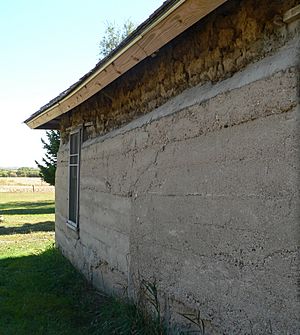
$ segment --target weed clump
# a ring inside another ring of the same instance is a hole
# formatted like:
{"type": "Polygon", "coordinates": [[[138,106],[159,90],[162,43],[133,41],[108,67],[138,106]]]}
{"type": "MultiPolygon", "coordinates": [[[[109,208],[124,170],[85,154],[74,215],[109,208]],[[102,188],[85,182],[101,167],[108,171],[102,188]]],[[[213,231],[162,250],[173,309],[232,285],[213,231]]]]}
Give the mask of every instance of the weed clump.
{"type": "Polygon", "coordinates": [[[138,307],[139,306],[129,301],[128,301],[114,297],[108,297],[101,306],[99,313],[95,321],[93,335],[143,335],[164,335],[166,333],[161,323],[151,317],[145,310],[138,307]]]}

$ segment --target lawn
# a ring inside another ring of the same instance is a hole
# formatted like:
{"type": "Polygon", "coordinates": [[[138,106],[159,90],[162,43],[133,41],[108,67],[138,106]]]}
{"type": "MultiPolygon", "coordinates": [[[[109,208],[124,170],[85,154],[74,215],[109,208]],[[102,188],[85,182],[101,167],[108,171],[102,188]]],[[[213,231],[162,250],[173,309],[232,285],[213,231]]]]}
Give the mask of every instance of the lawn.
{"type": "Polygon", "coordinates": [[[43,251],[54,243],[54,193],[47,194],[39,193],[0,193],[0,215],[4,217],[4,222],[0,223],[0,259],[11,257],[25,257],[43,251]]]}
{"type": "Polygon", "coordinates": [[[160,325],[151,321],[147,315],[138,310],[136,306],[115,298],[107,297],[91,288],[83,278],[59,252],[54,246],[54,194],[36,193],[0,193],[0,215],[5,220],[0,223],[0,334],[7,335],[82,335],[86,334],[97,335],[124,334],[148,335],[163,334],[160,325]]]}
{"type": "Polygon", "coordinates": [[[0,193],[0,212],[4,219],[0,226],[0,334],[88,334],[97,309],[97,294],[88,288],[86,283],[67,261],[63,258],[53,246],[54,240],[54,194],[30,193],[0,193]]]}

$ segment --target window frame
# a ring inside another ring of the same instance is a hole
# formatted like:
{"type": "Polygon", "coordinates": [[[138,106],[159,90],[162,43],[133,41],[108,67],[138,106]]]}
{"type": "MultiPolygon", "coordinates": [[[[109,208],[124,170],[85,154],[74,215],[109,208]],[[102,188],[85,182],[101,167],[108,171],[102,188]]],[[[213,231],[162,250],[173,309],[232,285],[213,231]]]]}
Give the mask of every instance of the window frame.
{"type": "Polygon", "coordinates": [[[69,144],[68,165],[68,210],[67,215],[68,213],[68,218],[66,222],[66,225],[70,228],[75,231],[79,231],[79,208],[80,186],[80,168],[81,156],[82,134],[82,128],[80,127],[70,132],[69,137],[69,144]],[[71,176],[71,167],[75,167],[73,166],[77,166],[77,178],[76,199],[76,222],[70,220],[70,198],[71,176]],[[78,148],[77,146],[78,153],[76,154],[71,154],[71,138],[73,134],[78,134],[78,148]],[[75,157],[73,156],[77,156],[78,158],[77,164],[71,163],[71,157],[75,157]]]}

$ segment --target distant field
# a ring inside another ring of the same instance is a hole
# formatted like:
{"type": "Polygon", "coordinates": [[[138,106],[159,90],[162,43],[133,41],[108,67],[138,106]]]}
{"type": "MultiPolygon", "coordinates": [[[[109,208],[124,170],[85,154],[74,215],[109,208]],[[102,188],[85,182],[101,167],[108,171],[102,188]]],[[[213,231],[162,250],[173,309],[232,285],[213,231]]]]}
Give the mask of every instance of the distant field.
{"type": "Polygon", "coordinates": [[[15,186],[30,186],[34,185],[39,186],[49,186],[49,184],[45,183],[41,178],[33,177],[32,178],[26,177],[0,177],[0,185],[15,186]]]}
{"type": "Polygon", "coordinates": [[[41,178],[33,177],[32,178],[26,177],[0,177],[0,192],[54,192],[54,187],[44,182],[41,178]]]}

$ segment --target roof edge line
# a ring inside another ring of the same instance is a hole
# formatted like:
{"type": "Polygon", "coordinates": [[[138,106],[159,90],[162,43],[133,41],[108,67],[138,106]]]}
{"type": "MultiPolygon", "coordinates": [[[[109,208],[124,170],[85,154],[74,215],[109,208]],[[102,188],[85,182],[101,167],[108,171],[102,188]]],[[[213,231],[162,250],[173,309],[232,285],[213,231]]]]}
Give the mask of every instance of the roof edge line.
{"type": "MultiPolygon", "coordinates": [[[[34,129],[36,127],[30,125],[37,119],[43,116],[50,111],[55,108],[60,106],[60,104],[70,98],[80,90],[88,83],[92,80],[107,67],[111,64],[117,59],[124,53],[134,45],[138,43],[144,36],[147,33],[158,24],[184,3],[187,0],[180,0],[176,3],[163,14],[160,16],[138,35],[131,42],[126,45],[118,52],[104,64],[94,73],[85,80],[77,87],[66,96],[62,99],[42,112],[41,114],[35,116],[34,118],[25,120],[25,122],[30,128],[34,129]]],[[[63,114],[65,113],[60,113],[63,114]]]]}

